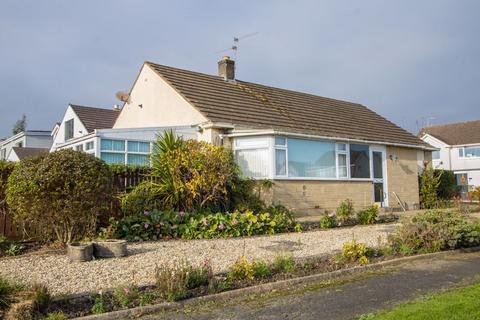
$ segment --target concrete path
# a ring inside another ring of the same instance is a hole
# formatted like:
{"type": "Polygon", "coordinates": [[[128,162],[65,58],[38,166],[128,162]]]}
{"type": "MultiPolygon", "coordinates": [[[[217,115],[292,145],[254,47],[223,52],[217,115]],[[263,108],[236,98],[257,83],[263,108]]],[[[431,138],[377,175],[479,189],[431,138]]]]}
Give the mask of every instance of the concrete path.
{"type": "Polygon", "coordinates": [[[324,319],[333,320],[356,319],[359,315],[390,307],[396,303],[416,298],[422,295],[458,285],[464,285],[475,282],[480,282],[480,252],[474,253],[457,253],[447,256],[406,263],[392,270],[358,278],[347,283],[322,288],[319,286],[298,292],[298,288],[291,288],[295,293],[274,294],[254,297],[250,297],[222,304],[191,306],[182,311],[164,313],[152,316],[145,316],[141,320],[166,319],[259,319],[324,319]]]}

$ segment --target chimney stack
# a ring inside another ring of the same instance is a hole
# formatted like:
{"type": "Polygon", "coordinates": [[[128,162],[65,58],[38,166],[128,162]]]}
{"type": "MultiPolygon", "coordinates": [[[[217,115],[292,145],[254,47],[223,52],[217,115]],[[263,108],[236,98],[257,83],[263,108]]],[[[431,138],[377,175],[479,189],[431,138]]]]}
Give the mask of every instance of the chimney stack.
{"type": "Polygon", "coordinates": [[[218,75],[224,78],[226,81],[235,79],[235,64],[234,60],[231,60],[229,56],[224,56],[218,63],[218,75]]]}

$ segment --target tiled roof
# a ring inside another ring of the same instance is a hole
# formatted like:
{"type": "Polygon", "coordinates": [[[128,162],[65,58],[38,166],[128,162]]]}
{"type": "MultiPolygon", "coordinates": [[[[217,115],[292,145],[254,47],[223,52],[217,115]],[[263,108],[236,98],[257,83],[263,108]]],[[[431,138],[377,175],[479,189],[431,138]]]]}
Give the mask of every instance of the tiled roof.
{"type": "Polygon", "coordinates": [[[28,158],[31,158],[39,155],[48,153],[50,149],[46,148],[42,148],[24,147],[13,147],[12,149],[18,157],[20,160],[28,158]]]}
{"type": "Polygon", "coordinates": [[[204,74],[155,64],[150,62],[146,62],[154,71],[166,81],[209,120],[213,122],[224,122],[251,128],[268,129],[273,129],[292,132],[325,136],[419,146],[428,146],[422,140],[360,104],[332,99],[305,93],[271,87],[239,80],[231,81],[225,81],[223,77],[204,74]]]}
{"type": "Polygon", "coordinates": [[[75,105],[70,104],[70,105],[81,121],[86,128],[89,133],[94,131],[96,129],[108,129],[112,128],[119,114],[119,111],[111,109],[107,109],[75,105]]]}
{"type": "Polygon", "coordinates": [[[450,145],[456,145],[473,144],[480,143],[480,120],[471,121],[465,122],[440,125],[423,128],[420,132],[421,135],[427,133],[450,145]]]}

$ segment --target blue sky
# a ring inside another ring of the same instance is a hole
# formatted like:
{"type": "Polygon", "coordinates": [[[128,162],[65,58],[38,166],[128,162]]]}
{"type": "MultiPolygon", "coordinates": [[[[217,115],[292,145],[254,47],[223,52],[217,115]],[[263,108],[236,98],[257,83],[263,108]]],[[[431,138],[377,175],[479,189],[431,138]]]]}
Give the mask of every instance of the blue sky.
{"type": "Polygon", "coordinates": [[[113,1],[102,0],[64,1],[35,1],[1,0],[0,8],[0,137],[9,135],[13,124],[24,113],[28,116],[28,129],[49,129],[61,119],[68,102],[109,108],[116,103],[115,92],[130,88],[144,60],[149,60],[162,64],[214,74],[221,54],[215,52],[231,45],[233,36],[257,32],[256,36],[241,40],[237,58],[237,78],[244,80],[362,103],[394,122],[413,132],[424,118],[431,117],[434,124],[480,119],[480,43],[478,35],[480,28],[480,1],[469,0],[327,1],[113,1]]]}

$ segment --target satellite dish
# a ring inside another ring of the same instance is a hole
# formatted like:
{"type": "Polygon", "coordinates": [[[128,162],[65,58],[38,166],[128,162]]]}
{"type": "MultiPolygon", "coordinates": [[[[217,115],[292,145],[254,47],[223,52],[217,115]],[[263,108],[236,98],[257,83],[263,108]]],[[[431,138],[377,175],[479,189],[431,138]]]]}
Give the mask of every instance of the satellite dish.
{"type": "Polygon", "coordinates": [[[117,100],[118,98],[120,101],[128,103],[129,101],[130,96],[129,93],[128,93],[124,91],[120,91],[116,93],[117,100]]]}

